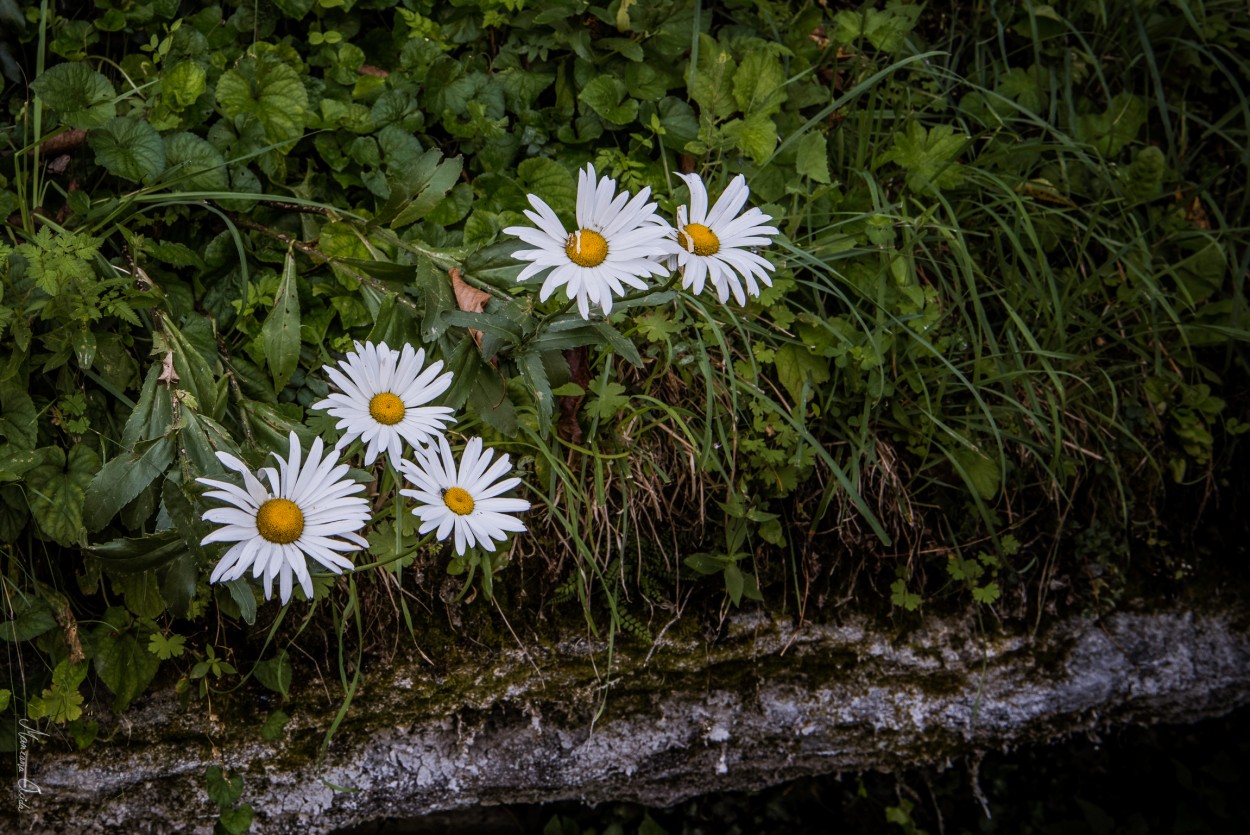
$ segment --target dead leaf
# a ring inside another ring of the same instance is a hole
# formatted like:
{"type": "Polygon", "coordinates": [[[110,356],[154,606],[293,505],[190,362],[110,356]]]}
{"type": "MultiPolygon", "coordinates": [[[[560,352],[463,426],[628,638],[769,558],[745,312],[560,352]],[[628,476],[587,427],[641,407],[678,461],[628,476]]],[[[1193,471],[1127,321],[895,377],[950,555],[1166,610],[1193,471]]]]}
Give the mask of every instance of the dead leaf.
{"type": "MultiPolygon", "coordinates": [[[[462,280],[460,269],[453,268],[449,272],[452,281],[453,291],[458,307],[465,312],[482,313],[491,297],[489,294],[471,286],[462,280]]],[[[479,348],[482,342],[482,332],[471,327],[469,331],[479,348]]]]}

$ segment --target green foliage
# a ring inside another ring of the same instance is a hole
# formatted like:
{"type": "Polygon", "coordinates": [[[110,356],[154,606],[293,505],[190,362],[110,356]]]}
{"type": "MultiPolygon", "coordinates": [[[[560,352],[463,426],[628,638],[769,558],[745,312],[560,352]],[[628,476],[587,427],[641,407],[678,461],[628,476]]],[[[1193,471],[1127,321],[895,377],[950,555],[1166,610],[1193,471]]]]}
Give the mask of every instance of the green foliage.
{"type": "MultiPolygon", "coordinates": [[[[272,9],[161,2],[56,10],[21,34],[31,87],[7,86],[0,144],[0,532],[9,586],[0,634],[50,673],[26,709],[72,724],[90,692],[125,711],[167,665],[186,697],[217,698],[247,658],[258,684],[285,697],[300,679],[303,654],[287,648],[302,635],[334,635],[345,694],[386,632],[419,634],[414,616],[479,598],[524,621],[534,600],[578,600],[589,629],[650,641],[680,585],[711,611],[759,602],[773,610],[847,597],[915,612],[939,596],[967,604],[1044,600],[1055,574],[1091,594],[1086,563],[1106,563],[1108,579],[1191,495],[1224,482],[1246,426],[1245,157],[1250,115],[1240,57],[1250,46],[1242,7],[1209,2],[1201,15],[1167,4],[961,6],[902,2],[699,4],[678,0],[590,7],[469,0],[453,3],[278,1],[272,9]],[[336,441],[336,422],[311,408],[331,390],[322,368],[361,340],[419,346],[456,376],[440,403],[457,410],[456,429],[508,452],[534,509],[504,551],[453,556],[420,533],[388,469],[353,472],[379,511],[351,578],[316,575],[306,618],[275,615],[245,578],[211,587],[206,580],[225,547],[205,540],[203,478],[226,478],[218,452],[260,467],[291,433],[336,441]],[[780,235],[760,253],[774,265],[772,284],[742,307],[659,280],[588,321],[518,278],[520,244],[506,232],[541,197],[567,225],[576,219],[576,172],[589,163],[633,193],[648,187],[667,217],[688,198],[675,171],[701,173],[715,198],[739,173],[780,235]],[[82,663],[70,664],[75,621],[83,624],[82,663]]],[[[237,793],[220,801],[222,831],[245,831],[252,815],[237,793]]],[[[273,711],[261,732],[274,739],[284,724],[273,711]]]]}

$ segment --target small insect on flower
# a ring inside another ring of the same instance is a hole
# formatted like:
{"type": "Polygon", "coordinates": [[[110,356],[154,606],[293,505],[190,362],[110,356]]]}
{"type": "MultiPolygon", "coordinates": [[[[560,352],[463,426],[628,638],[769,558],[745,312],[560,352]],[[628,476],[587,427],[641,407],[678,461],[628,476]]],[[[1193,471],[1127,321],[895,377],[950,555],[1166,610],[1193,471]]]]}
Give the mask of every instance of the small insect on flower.
{"type": "Polygon", "coordinates": [[[626,285],[638,289],[646,289],[646,277],[663,275],[667,270],[658,260],[669,254],[664,240],[671,230],[667,223],[656,215],[657,204],[649,202],[650,188],[645,188],[631,200],[628,191],[617,195],[615,179],[597,178],[592,164],[579,173],[576,207],[577,229],[569,233],[552,209],[536,195],[528,195],[534,211],[525,210],[524,214],[537,228],[517,226],[507,227],[503,231],[536,248],[513,252],[513,258],[530,262],[518,276],[519,283],[550,268],[539,295],[544,302],[562,285],[569,299],[575,299],[581,316],[589,320],[589,304],[597,304],[607,314],[611,312],[614,296],[624,295],[626,285]]]}
{"type": "Polygon", "coordinates": [[[521,499],[499,498],[501,494],[517,486],[521,480],[515,477],[498,480],[511,470],[509,455],[504,454],[492,463],[494,449],[484,447],[481,438],[471,438],[464,449],[459,468],[446,438],[440,436],[438,450],[432,446],[418,451],[417,463],[402,459],[399,468],[416,489],[400,491],[402,495],[416,499],[419,505],[411,512],[421,520],[420,535],[436,529],[436,539],[445,540],[453,531],[456,553],[462,556],[467,548],[478,544],[487,551],[495,551],[494,540],[505,541],[508,532],[522,532],[527,529],[520,520],[507,514],[530,510],[530,502],[521,499]]]}
{"type": "Polygon", "coordinates": [[[759,297],[761,284],[772,286],[770,272],[776,268],[771,263],[748,248],[770,245],[772,236],[778,234],[777,228],[765,225],[772,217],[753,207],[738,215],[750,194],[742,174],[735,177],[709,212],[707,190],[698,174],[679,175],[688,184],[691,204],[677,208],[677,225],[671,234],[670,250],[682,272],[682,286],[698,295],[709,279],[721,303],[727,302],[731,293],[739,304],[745,304],[747,296],[759,297]]]}
{"type": "Polygon", "coordinates": [[[444,364],[440,359],[424,369],[425,351],[406,344],[400,352],[390,348],[385,344],[355,343],[356,350],[348,354],[338,367],[324,366],[324,370],[342,393],[332,393],[312,406],[340,419],[335,428],[346,430],[336,446],[340,450],[357,437],[366,445],[364,465],[371,465],[381,451],[385,450],[392,464],[400,459],[404,440],[415,449],[429,442],[443,431],[443,424],[453,421],[453,409],[446,407],[425,405],[450,388],[453,376],[450,372],[441,373],[444,364]]]}
{"type": "Polygon", "coordinates": [[[357,533],[371,518],[366,499],[352,495],[363,491],[365,486],[344,478],[349,468],[332,453],[324,456],[322,439],[315,439],[306,458],[301,461],[301,444],[292,431],[287,460],[274,451],[279,468],[266,467],[260,471],[269,484],[268,489],[243,462],[228,453],[218,452],[217,457],[227,468],[241,474],[245,488],[214,479],[200,478],[196,481],[214,488],[203,495],[228,503],[230,507],[213,508],[202,514],[205,521],[223,525],[204,537],[201,544],[235,542],[218,563],[210,577],[210,583],[239,579],[251,568],[253,577],[263,577],[265,599],[271,598],[274,578],[279,580],[279,598],[284,605],[290,600],[294,579],[298,579],[306,597],[312,599],[313,589],[306,558],[311,558],[335,574],[352,569],[353,563],[340,552],[351,552],[367,546],[366,540],[357,533]]]}

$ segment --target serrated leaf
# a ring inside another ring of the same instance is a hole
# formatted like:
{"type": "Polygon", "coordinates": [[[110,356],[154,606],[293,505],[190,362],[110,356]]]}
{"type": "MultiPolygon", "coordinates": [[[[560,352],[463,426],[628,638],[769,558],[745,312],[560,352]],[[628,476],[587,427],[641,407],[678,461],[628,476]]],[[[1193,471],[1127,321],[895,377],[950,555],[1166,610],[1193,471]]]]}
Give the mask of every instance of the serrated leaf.
{"type": "Polygon", "coordinates": [[[168,637],[159,632],[155,632],[149,637],[148,650],[160,660],[168,660],[175,657],[181,657],[185,652],[186,637],[179,635],[172,635],[168,637]]]}
{"type": "Polygon", "coordinates": [[[778,57],[774,51],[757,46],[746,54],[733,75],[733,94],[739,110],[744,113],[753,114],[771,115],[779,110],[787,97],[785,89],[785,72],[778,57]]]}
{"type": "Polygon", "coordinates": [[[519,164],[517,170],[520,182],[527,191],[540,197],[559,214],[568,214],[576,203],[577,187],[575,177],[568,169],[551,159],[538,157],[525,160],[519,164]]]}
{"type": "Polygon", "coordinates": [[[97,531],[104,527],[116,514],[168,468],[173,459],[174,449],[171,439],[163,437],[149,442],[142,442],[129,452],[124,451],[105,464],[95,476],[86,490],[83,512],[83,521],[88,530],[97,531]]]}
{"type": "Polygon", "coordinates": [[[189,132],[180,132],[164,138],[166,169],[164,180],[171,181],[171,188],[176,191],[225,191],[229,189],[229,179],[225,160],[217,149],[207,141],[189,132]]]}
{"type": "Polygon", "coordinates": [[[280,392],[286,385],[298,364],[300,351],[300,311],[294,253],[293,248],[288,248],[281,280],[275,295],[273,307],[262,326],[262,336],[267,363],[274,381],[275,390],[280,392]]]}
{"type": "Polygon", "coordinates": [[[82,513],[86,489],[100,467],[99,456],[94,450],[82,443],[71,448],[68,457],[60,447],[47,447],[42,450],[44,463],[28,473],[27,487],[31,512],[43,532],[60,544],[67,546],[75,544],[83,534],[82,513]]]}
{"type": "Polygon", "coordinates": [[[165,148],[160,136],[148,122],[134,117],[118,117],[110,120],[100,128],[88,133],[88,143],[95,153],[95,162],[114,175],[134,182],[149,183],[165,169],[165,148]]]}
{"type": "Polygon", "coordinates": [[[0,432],[15,449],[22,450],[34,450],[37,438],[37,424],[35,407],[32,399],[25,389],[11,382],[6,382],[0,386],[0,432]]]}
{"type": "Polygon", "coordinates": [[[804,135],[798,143],[796,157],[796,167],[797,173],[819,183],[830,184],[832,180],[829,169],[827,143],[826,137],[821,132],[813,131],[804,135]]]}
{"type": "Polygon", "coordinates": [[[207,83],[207,73],[203,66],[193,61],[180,61],[166,70],[162,77],[161,86],[162,98],[173,110],[180,110],[192,106],[205,91],[207,83]]]}
{"type": "Polygon", "coordinates": [[[973,598],[979,603],[986,604],[993,604],[999,597],[1001,592],[997,582],[992,582],[982,586],[973,588],[972,593],[973,598]]]}
{"type": "Polygon", "coordinates": [[[116,92],[112,84],[106,77],[82,63],[65,63],[48,68],[30,85],[33,92],[48,106],[57,112],[64,124],[71,128],[84,129],[102,128],[116,116],[116,92]]]}
{"type": "Polygon", "coordinates": [[[735,147],[747,155],[756,163],[761,165],[767,161],[775,150],[778,143],[778,135],[776,125],[769,116],[763,113],[754,113],[743,119],[735,119],[727,123],[723,129],[724,135],[732,141],[735,147]]]}
{"type": "Polygon", "coordinates": [[[961,166],[954,162],[968,142],[968,136],[957,134],[951,125],[941,124],[928,129],[914,121],[908,124],[905,132],[895,134],[893,147],[879,158],[880,162],[894,161],[908,171],[907,183],[910,188],[930,193],[960,185],[966,176],[961,166]]]}
{"type": "Polygon", "coordinates": [[[255,119],[263,126],[265,138],[272,143],[288,143],[302,136],[309,105],[308,94],[298,73],[295,69],[275,57],[266,55],[261,58],[248,57],[241,60],[236,67],[223,73],[216,86],[216,99],[222,113],[239,125],[250,119],[255,119]]]}
{"type": "Polygon", "coordinates": [[[697,63],[687,65],[686,82],[689,95],[698,105],[703,116],[715,119],[723,119],[732,114],[736,107],[731,83],[737,68],[736,63],[727,50],[723,50],[718,42],[707,34],[701,34],[699,40],[699,51],[697,63]]]}

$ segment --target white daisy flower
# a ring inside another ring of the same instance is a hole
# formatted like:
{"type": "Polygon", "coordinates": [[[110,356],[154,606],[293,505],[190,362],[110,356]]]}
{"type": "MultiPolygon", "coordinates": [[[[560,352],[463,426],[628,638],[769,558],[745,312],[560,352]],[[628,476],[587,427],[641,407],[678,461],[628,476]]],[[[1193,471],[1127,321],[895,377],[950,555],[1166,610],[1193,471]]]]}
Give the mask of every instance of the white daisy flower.
{"type": "Polygon", "coordinates": [[[492,464],[494,449],[484,447],[481,438],[475,437],[468,441],[458,469],[447,439],[440,436],[438,450],[432,446],[418,451],[418,464],[402,459],[398,467],[417,489],[400,491],[402,495],[416,499],[420,504],[411,512],[421,520],[420,535],[437,529],[436,538],[441,541],[454,531],[456,553],[461,556],[469,546],[479,545],[487,551],[495,551],[494,540],[505,541],[507,531],[522,532],[527,529],[521,521],[507,514],[530,510],[530,503],[524,500],[498,497],[522,481],[515,477],[497,481],[511,470],[509,455],[504,454],[492,464]]]}
{"type": "Polygon", "coordinates": [[[657,204],[649,202],[650,188],[645,188],[631,200],[628,192],[616,194],[616,181],[606,178],[597,178],[592,164],[579,174],[576,208],[577,229],[570,234],[552,209],[536,195],[530,194],[529,199],[535,211],[525,210],[525,214],[538,228],[514,226],[502,230],[537,248],[513,252],[513,258],[530,262],[517,277],[519,282],[550,269],[539,295],[541,301],[547,300],[557,288],[564,286],[567,297],[576,300],[581,317],[589,319],[589,304],[598,304],[606,314],[611,312],[614,297],[625,294],[625,285],[638,289],[646,289],[645,277],[665,274],[666,268],[656,261],[667,254],[665,241],[672,228],[656,214],[657,204]]]}
{"type": "Polygon", "coordinates": [[[771,244],[771,235],[779,234],[775,227],[763,225],[772,219],[754,206],[738,216],[749,195],[744,176],[740,174],[732,180],[709,212],[707,190],[698,174],[679,175],[688,184],[691,204],[677,208],[677,227],[670,233],[674,241],[670,250],[682,272],[682,286],[696,294],[700,294],[709,278],[721,303],[727,302],[731,293],[739,304],[745,304],[747,296],[758,297],[761,291],[759,284],[773,285],[769,272],[775,269],[772,263],[747,248],[771,244]]]}
{"type": "Polygon", "coordinates": [[[441,434],[444,424],[453,421],[453,409],[446,407],[425,405],[448,389],[453,377],[451,372],[441,373],[444,364],[440,359],[423,370],[425,351],[406,344],[401,351],[392,350],[385,344],[357,343],[355,351],[348,354],[339,367],[323,366],[333,383],[341,390],[314,404],[312,408],[326,411],[333,417],[341,418],[335,428],[346,431],[337,444],[339,451],[357,437],[366,444],[365,465],[371,465],[382,450],[386,451],[392,464],[401,458],[402,441],[406,441],[415,449],[441,434]]]}
{"type": "Polygon", "coordinates": [[[366,499],[351,495],[364,491],[364,486],[344,478],[349,469],[332,454],[324,456],[322,439],[316,439],[302,464],[300,439],[291,432],[289,457],[285,460],[276,452],[272,453],[278,461],[278,470],[268,466],[260,471],[270,484],[268,489],[243,462],[228,453],[216,452],[224,466],[243,475],[244,489],[226,482],[200,477],[196,481],[214,488],[203,495],[231,504],[204,512],[203,520],[223,525],[203,538],[201,544],[223,541],[237,543],[224,554],[211,574],[210,583],[239,579],[251,568],[253,577],[263,577],[265,599],[271,598],[274,578],[279,578],[279,598],[284,605],[291,599],[294,577],[310,600],[314,592],[306,560],[308,556],[335,574],[354,568],[351,560],[341,554],[367,546],[367,541],[357,533],[371,517],[366,499]]]}

